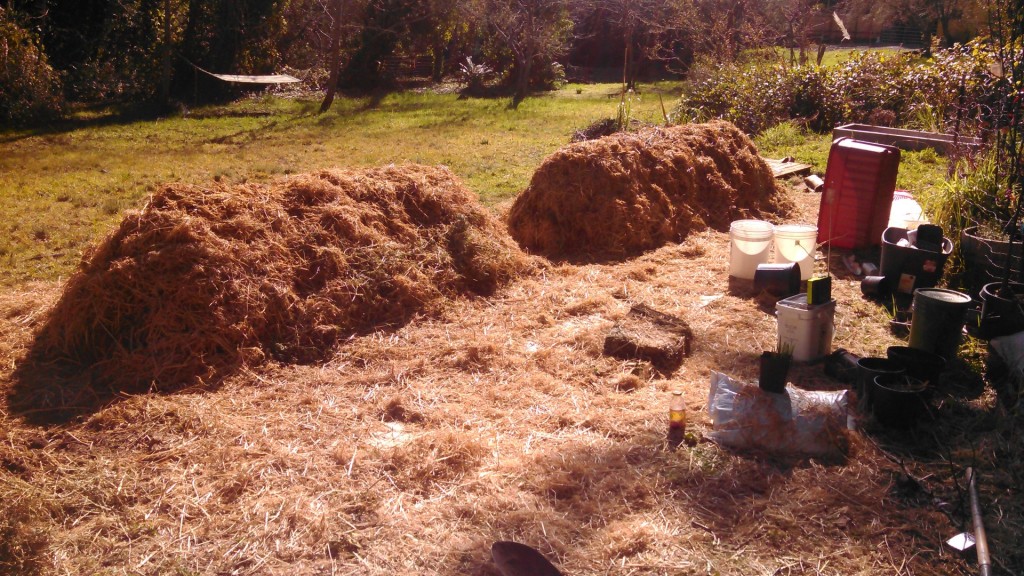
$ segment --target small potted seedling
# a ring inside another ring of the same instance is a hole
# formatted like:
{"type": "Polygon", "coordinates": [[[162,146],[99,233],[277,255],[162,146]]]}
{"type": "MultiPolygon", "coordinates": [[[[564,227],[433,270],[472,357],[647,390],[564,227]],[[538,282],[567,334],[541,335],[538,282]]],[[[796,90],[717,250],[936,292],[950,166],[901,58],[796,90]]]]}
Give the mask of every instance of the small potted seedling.
{"type": "Polygon", "coordinates": [[[793,354],[793,348],[792,344],[780,342],[774,351],[764,351],[760,358],[760,370],[759,387],[766,392],[780,393],[784,391],[793,354]]]}

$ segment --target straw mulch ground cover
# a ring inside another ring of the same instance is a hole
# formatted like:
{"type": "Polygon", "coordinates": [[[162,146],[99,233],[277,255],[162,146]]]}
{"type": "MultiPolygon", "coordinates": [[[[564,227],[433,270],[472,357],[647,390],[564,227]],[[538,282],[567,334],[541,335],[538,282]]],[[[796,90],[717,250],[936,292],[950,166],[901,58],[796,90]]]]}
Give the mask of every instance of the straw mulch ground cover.
{"type": "MultiPolygon", "coordinates": [[[[728,234],[706,229],[634,259],[610,264],[550,265],[500,286],[487,298],[462,298],[402,324],[352,336],[320,362],[243,364],[218,389],[129,394],[62,424],[33,424],[4,402],[0,412],[0,571],[23,574],[498,574],[488,554],[492,542],[508,538],[537,546],[568,574],[950,575],[974,573],[972,566],[945,548],[942,542],[961,528],[951,523],[964,503],[954,484],[966,464],[979,467],[991,545],[1001,574],[1023,570],[1020,421],[1005,415],[989,388],[972,387],[966,377],[946,384],[933,401],[937,418],[905,434],[856,433],[846,462],[782,461],[728,451],[704,440],[670,452],[665,444],[668,397],[673,388],[686,393],[691,430],[698,437],[710,428],[704,412],[711,369],[749,380],[756,377],[758,355],[775,344],[774,301],[728,278],[728,234]],[[604,335],[638,303],[684,318],[695,334],[692,354],[669,376],[602,354],[604,335]]],[[[33,285],[0,295],[0,388],[11,388],[16,359],[24,357],[60,295],[60,285],[33,285]]],[[[877,355],[899,340],[888,332],[885,311],[859,296],[859,283],[835,265],[836,345],[861,355],[877,355]]],[[[838,389],[818,365],[797,366],[790,378],[798,387],[838,389]]],[[[798,207],[791,219],[813,222],[818,196],[787,191],[798,207]]]]}
{"type": "Polygon", "coordinates": [[[687,237],[690,233],[710,228],[727,231],[730,222],[743,218],[785,215],[791,205],[750,139],[733,125],[722,120],[704,124],[692,124],[663,128],[646,128],[637,133],[625,132],[568,145],[547,158],[535,173],[528,188],[516,200],[508,216],[510,234],[528,250],[545,255],[575,260],[635,255],[687,237]]]}

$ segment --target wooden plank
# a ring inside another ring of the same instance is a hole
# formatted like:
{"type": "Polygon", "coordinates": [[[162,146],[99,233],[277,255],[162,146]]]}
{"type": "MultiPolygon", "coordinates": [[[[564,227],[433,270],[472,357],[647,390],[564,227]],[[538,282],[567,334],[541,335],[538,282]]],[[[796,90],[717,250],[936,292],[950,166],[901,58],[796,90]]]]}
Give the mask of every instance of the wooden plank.
{"type": "Polygon", "coordinates": [[[957,138],[951,134],[928,132],[861,124],[847,124],[833,129],[833,138],[848,137],[857,140],[873,143],[894,146],[904,150],[920,150],[930,147],[941,153],[945,153],[956,146],[975,149],[981,146],[982,142],[979,138],[963,136],[957,138]]]}
{"type": "Polygon", "coordinates": [[[772,170],[775,178],[784,178],[793,175],[804,175],[809,174],[812,168],[811,165],[777,159],[772,159],[764,158],[766,162],[772,170]]]}

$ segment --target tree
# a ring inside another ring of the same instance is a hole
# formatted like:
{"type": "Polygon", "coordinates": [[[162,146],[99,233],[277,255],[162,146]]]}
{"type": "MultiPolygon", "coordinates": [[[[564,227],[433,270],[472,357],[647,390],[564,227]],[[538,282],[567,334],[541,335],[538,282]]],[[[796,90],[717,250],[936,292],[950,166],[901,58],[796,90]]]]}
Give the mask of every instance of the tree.
{"type": "Polygon", "coordinates": [[[38,31],[50,63],[64,75],[67,96],[81,100],[100,100],[125,97],[151,96],[156,93],[159,77],[157,52],[159,43],[155,25],[161,9],[161,0],[50,0],[43,2],[26,0],[19,2],[32,17],[34,26],[38,31]]]}
{"type": "Polygon", "coordinates": [[[790,59],[790,64],[804,64],[807,60],[806,52],[810,42],[811,31],[816,27],[830,24],[833,20],[823,18],[825,4],[820,0],[782,0],[776,4],[769,5],[769,18],[775,21],[776,28],[781,28],[779,35],[780,39],[789,51],[790,59]],[[796,55],[799,50],[799,59],[796,55]]]}
{"type": "Polygon", "coordinates": [[[325,92],[325,97],[321,104],[320,114],[327,112],[332,105],[340,78],[341,62],[341,49],[346,0],[332,0],[330,10],[331,24],[329,56],[327,62],[329,77],[325,92]]]}
{"type": "Polygon", "coordinates": [[[409,44],[415,52],[429,54],[432,60],[431,76],[433,81],[439,82],[453,62],[462,62],[465,56],[469,56],[469,45],[476,36],[476,27],[471,15],[473,13],[472,4],[475,0],[413,0],[415,5],[409,29],[409,44]]]}
{"type": "Polygon", "coordinates": [[[625,88],[633,88],[637,78],[637,72],[643,60],[655,60],[675,53],[670,48],[672,41],[688,33],[693,21],[692,4],[686,0],[591,0],[592,19],[609,23],[620,33],[623,45],[623,84],[625,88]]]}
{"type": "Polygon", "coordinates": [[[510,52],[513,58],[513,83],[514,89],[513,106],[517,106],[527,96],[533,67],[536,62],[553,63],[556,58],[565,52],[571,28],[567,0],[487,0],[485,4],[487,27],[504,48],[510,52]]]}
{"type": "Polygon", "coordinates": [[[0,7],[0,124],[6,125],[23,124],[48,120],[60,115],[64,106],[59,77],[49,64],[45,53],[40,49],[38,39],[28,30],[20,25],[12,12],[0,7]]]}
{"type": "Polygon", "coordinates": [[[963,13],[961,0],[900,0],[898,4],[903,20],[921,30],[923,43],[926,57],[931,55],[932,38],[940,27],[942,31],[942,43],[945,48],[951,46],[954,42],[949,30],[950,22],[961,17],[963,13]]]}
{"type": "Polygon", "coordinates": [[[769,24],[765,14],[766,6],[758,0],[694,0],[695,21],[699,22],[691,36],[696,52],[710,56],[720,61],[732,61],[737,59],[745,49],[772,45],[777,38],[777,34],[773,27],[769,24]]]}

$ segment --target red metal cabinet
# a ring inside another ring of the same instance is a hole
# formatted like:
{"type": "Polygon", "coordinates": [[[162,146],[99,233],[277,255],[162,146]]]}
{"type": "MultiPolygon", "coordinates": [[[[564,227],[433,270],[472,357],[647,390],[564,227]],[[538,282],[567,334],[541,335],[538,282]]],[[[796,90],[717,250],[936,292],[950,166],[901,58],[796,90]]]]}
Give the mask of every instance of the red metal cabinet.
{"type": "Polygon", "coordinates": [[[882,235],[888,224],[900,157],[900,149],[890,146],[869,143],[846,138],[838,138],[832,144],[829,155],[818,218],[818,244],[827,243],[836,248],[858,249],[880,245],[882,235]]]}

